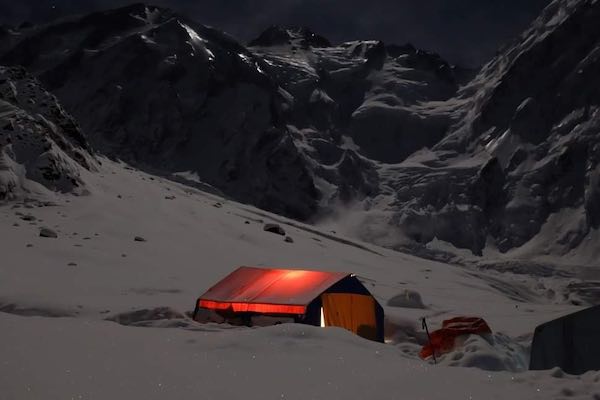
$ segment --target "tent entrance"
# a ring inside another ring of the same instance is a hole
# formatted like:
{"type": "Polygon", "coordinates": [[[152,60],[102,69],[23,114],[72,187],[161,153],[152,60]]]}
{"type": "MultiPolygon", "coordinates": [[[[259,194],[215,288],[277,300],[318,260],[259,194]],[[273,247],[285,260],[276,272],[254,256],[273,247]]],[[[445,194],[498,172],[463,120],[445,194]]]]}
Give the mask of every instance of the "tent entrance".
{"type": "Polygon", "coordinates": [[[324,326],[334,326],[344,328],[366,339],[377,340],[377,327],[375,309],[375,301],[372,296],[346,293],[325,293],[321,295],[324,326]]]}

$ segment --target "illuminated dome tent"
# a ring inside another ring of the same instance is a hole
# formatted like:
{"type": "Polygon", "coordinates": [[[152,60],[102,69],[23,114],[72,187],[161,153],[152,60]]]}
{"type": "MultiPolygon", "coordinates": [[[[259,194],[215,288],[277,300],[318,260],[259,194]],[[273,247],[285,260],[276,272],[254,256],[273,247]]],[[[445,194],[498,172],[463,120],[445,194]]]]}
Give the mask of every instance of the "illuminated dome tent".
{"type": "Polygon", "coordinates": [[[383,342],[383,309],[371,294],[355,276],[349,273],[240,267],[208,290],[197,301],[194,319],[201,321],[231,322],[249,325],[274,324],[284,322],[295,322],[318,326],[335,326],[347,329],[362,337],[373,340],[383,342]]]}

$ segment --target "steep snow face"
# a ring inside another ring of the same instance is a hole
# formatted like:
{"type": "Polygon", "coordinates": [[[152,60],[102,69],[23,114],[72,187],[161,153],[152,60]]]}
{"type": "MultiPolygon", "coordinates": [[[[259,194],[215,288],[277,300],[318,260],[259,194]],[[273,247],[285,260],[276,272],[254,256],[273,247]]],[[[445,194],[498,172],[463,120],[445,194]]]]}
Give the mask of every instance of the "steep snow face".
{"type": "Polygon", "coordinates": [[[340,147],[340,135],[348,135],[360,146],[363,155],[375,161],[398,162],[422,146],[431,146],[439,141],[447,128],[448,122],[445,115],[426,118],[430,102],[447,100],[456,93],[457,81],[450,66],[437,56],[405,47],[393,46],[390,51],[381,41],[355,41],[341,44],[337,46],[301,48],[292,44],[287,46],[253,47],[253,52],[262,58],[266,64],[264,68],[276,81],[279,85],[292,95],[295,108],[290,122],[300,129],[312,128],[330,136],[329,140],[335,147],[340,147]]]}
{"type": "Polygon", "coordinates": [[[595,252],[578,255],[578,249],[590,248],[587,242],[593,239],[598,229],[598,166],[600,150],[600,81],[596,73],[600,65],[600,28],[597,23],[600,13],[600,3],[593,1],[557,1],[552,3],[524,34],[511,46],[487,65],[471,83],[461,90],[458,100],[465,101],[464,118],[451,129],[449,134],[424,157],[418,153],[394,170],[402,176],[397,185],[418,187],[404,192],[399,187],[392,206],[402,210],[397,224],[419,241],[428,242],[435,237],[481,254],[486,245],[520,257],[543,254],[568,255],[585,263],[596,263],[595,252]]]}
{"type": "Polygon", "coordinates": [[[551,4],[516,45],[490,64],[479,79],[494,82],[493,86],[485,86],[478,91],[476,105],[477,114],[471,123],[472,132],[479,135],[480,141],[473,144],[485,147],[502,165],[507,181],[505,210],[499,223],[500,247],[504,249],[524,244],[538,232],[549,234],[544,227],[552,215],[570,209],[570,226],[560,226],[560,234],[553,238],[561,254],[581,245],[591,231],[598,228],[600,215],[596,206],[598,197],[598,164],[600,160],[600,80],[596,72],[600,67],[600,28],[597,23],[600,13],[600,4],[595,1],[564,1],[551,4]],[[509,224],[516,224],[517,228],[513,234],[509,224]],[[526,219],[526,224],[517,222],[526,219]]]}
{"type": "Polygon", "coordinates": [[[20,68],[0,67],[0,199],[21,197],[47,190],[66,192],[83,192],[85,185],[80,173],[82,169],[94,170],[96,165],[87,142],[75,121],[65,112],[54,96],[45,91],[39,82],[20,68]]]}
{"type": "Polygon", "coordinates": [[[315,212],[318,194],[294,144],[279,116],[280,95],[260,67],[252,54],[225,34],[174,15],[170,11],[142,5],[134,5],[119,9],[66,20],[26,32],[21,39],[3,58],[7,63],[24,65],[50,87],[79,121],[96,149],[106,154],[128,160],[162,172],[192,171],[198,174],[201,180],[240,200],[298,218],[306,218],[315,212]]]}
{"type": "Polygon", "coordinates": [[[299,48],[307,49],[311,47],[330,47],[331,43],[325,38],[304,27],[286,27],[274,25],[263,32],[255,39],[250,42],[248,46],[285,46],[290,45],[299,48]]]}
{"type": "Polygon", "coordinates": [[[335,200],[366,199],[353,232],[365,240],[420,252],[429,256],[449,258],[446,250],[438,252],[434,243],[439,240],[479,255],[491,251],[519,258],[554,254],[579,263],[595,263],[596,252],[590,244],[598,232],[598,164],[600,145],[598,140],[600,83],[595,74],[599,66],[600,29],[596,22],[600,16],[599,2],[583,1],[556,1],[548,7],[530,29],[492,61],[472,81],[456,93],[461,74],[438,58],[407,46],[386,46],[378,42],[354,42],[327,48],[302,48],[279,45],[254,49],[268,64],[267,69],[294,98],[298,115],[292,118],[305,152],[326,184],[335,200]],[[347,137],[352,139],[353,148],[343,148],[341,142],[347,137]]]}
{"type": "MultiPolygon", "coordinates": [[[[275,29],[271,28],[252,43],[251,51],[264,63],[260,66],[285,92],[288,105],[285,115],[288,127],[307,160],[323,197],[321,204],[325,210],[340,202],[345,204],[379,195],[383,187],[377,170],[380,163],[400,162],[415,150],[436,144],[443,136],[451,121],[454,104],[445,102],[456,93],[459,82],[452,67],[435,55],[418,50],[411,46],[387,46],[379,41],[353,41],[334,46],[312,45],[299,45],[294,41],[267,41],[262,37],[275,29]]],[[[279,27],[278,32],[288,30],[279,27]]]]}

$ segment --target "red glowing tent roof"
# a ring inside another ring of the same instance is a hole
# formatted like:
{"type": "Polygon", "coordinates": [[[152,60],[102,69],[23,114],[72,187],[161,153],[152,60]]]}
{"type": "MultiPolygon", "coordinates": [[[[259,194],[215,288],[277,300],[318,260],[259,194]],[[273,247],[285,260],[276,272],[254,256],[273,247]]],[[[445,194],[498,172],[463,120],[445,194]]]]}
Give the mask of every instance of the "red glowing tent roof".
{"type": "Polygon", "coordinates": [[[305,314],[306,306],[330,287],[351,274],[347,273],[298,270],[268,269],[249,267],[240,267],[208,290],[198,299],[198,306],[203,308],[220,310],[231,309],[236,312],[255,312],[281,314],[305,314]]]}

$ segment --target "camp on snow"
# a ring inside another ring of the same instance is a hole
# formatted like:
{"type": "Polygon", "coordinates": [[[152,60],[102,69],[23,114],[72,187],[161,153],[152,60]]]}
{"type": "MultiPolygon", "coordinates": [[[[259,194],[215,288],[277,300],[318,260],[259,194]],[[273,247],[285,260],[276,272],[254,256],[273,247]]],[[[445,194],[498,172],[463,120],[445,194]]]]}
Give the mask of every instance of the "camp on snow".
{"type": "Polygon", "coordinates": [[[570,374],[581,374],[591,370],[600,370],[600,306],[596,306],[544,323],[536,328],[532,344],[530,363],[530,370],[539,370],[557,367],[570,374]]]}
{"type": "Polygon", "coordinates": [[[261,326],[292,322],[324,327],[331,326],[344,328],[364,338],[380,342],[384,342],[384,312],[381,306],[353,273],[282,269],[269,269],[243,266],[232,272],[198,298],[194,313],[194,319],[201,322],[225,322],[238,325],[261,326]]]}

